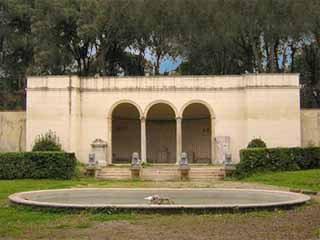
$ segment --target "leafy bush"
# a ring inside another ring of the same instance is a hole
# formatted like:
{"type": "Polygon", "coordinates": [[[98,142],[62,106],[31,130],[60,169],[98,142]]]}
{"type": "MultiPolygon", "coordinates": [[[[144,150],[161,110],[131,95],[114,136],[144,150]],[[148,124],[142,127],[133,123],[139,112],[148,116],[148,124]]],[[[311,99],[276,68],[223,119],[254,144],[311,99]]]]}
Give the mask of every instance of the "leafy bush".
{"type": "Polygon", "coordinates": [[[76,160],[74,153],[56,152],[22,152],[20,153],[0,153],[0,179],[19,179],[28,178],[41,179],[45,178],[56,179],[69,179],[75,174],[76,160]]]}
{"type": "Polygon", "coordinates": [[[267,147],[265,142],[261,139],[260,138],[256,138],[252,140],[251,140],[248,145],[247,148],[265,148],[267,147]]]}
{"type": "Polygon", "coordinates": [[[295,148],[273,148],[269,149],[265,148],[258,148],[244,149],[240,151],[240,163],[236,167],[234,174],[234,176],[238,178],[242,178],[247,177],[253,174],[258,172],[275,171],[288,171],[303,170],[320,168],[320,147],[313,147],[303,148],[297,147],[295,148]]]}
{"type": "Polygon", "coordinates": [[[77,161],[74,174],[74,178],[77,178],[86,177],[86,164],[82,163],[78,161],[77,161]]]}
{"type": "Polygon", "coordinates": [[[32,149],[32,151],[62,151],[62,148],[60,142],[59,144],[59,139],[53,131],[49,130],[47,133],[37,136],[35,143],[32,149]]]}

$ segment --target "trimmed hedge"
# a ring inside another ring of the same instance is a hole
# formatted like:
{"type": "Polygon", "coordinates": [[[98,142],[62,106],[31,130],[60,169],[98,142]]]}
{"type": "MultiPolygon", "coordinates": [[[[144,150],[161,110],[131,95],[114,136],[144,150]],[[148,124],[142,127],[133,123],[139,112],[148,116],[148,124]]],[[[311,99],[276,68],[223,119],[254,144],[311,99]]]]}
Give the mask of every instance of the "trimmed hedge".
{"type": "Polygon", "coordinates": [[[26,178],[39,179],[70,179],[74,175],[76,166],[76,159],[74,153],[56,152],[24,152],[20,153],[0,153],[0,179],[22,179],[26,178]]]}
{"type": "Polygon", "coordinates": [[[258,172],[275,171],[291,171],[300,170],[315,169],[320,168],[320,147],[313,147],[303,148],[298,147],[294,148],[272,148],[268,149],[264,148],[260,148],[244,149],[240,151],[240,163],[236,167],[234,174],[234,176],[238,178],[242,178],[247,177],[253,174],[258,172]]]}

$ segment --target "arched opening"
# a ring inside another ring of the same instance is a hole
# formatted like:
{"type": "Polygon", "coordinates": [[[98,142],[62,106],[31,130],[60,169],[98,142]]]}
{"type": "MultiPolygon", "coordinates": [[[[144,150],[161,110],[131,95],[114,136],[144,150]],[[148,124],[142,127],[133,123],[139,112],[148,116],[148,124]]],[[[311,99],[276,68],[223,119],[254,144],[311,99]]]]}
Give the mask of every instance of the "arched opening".
{"type": "Polygon", "coordinates": [[[211,123],[211,117],[210,112],[204,104],[200,103],[192,103],[185,108],[182,115],[182,151],[188,153],[188,158],[190,163],[211,163],[211,130],[212,132],[211,123]]]}
{"type": "Polygon", "coordinates": [[[123,164],[131,162],[131,156],[133,152],[138,152],[140,156],[141,144],[141,133],[140,114],[137,108],[133,104],[129,103],[121,103],[113,110],[112,115],[112,164],[123,164]]]}
{"type": "Polygon", "coordinates": [[[157,103],[150,108],[147,114],[146,123],[147,149],[147,162],[152,163],[176,163],[176,118],[174,110],[167,104],[163,103],[157,103]]]}

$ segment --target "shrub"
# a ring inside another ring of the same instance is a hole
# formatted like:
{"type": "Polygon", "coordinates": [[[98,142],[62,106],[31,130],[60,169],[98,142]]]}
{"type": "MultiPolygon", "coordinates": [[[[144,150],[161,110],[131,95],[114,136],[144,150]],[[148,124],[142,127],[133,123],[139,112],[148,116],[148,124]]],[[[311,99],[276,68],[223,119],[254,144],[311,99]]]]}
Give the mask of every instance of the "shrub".
{"type": "Polygon", "coordinates": [[[47,133],[39,135],[36,139],[34,145],[32,149],[32,151],[62,151],[62,148],[60,142],[59,144],[59,139],[53,131],[49,130],[47,133]]]}
{"type": "Polygon", "coordinates": [[[303,148],[297,147],[295,148],[273,148],[269,149],[265,148],[258,148],[244,149],[240,151],[240,163],[236,167],[234,174],[234,176],[238,178],[242,178],[247,177],[253,174],[258,172],[275,171],[286,171],[303,170],[320,168],[320,147],[313,147],[303,148]]]}
{"type": "Polygon", "coordinates": [[[247,148],[265,148],[267,147],[265,142],[261,139],[260,138],[256,138],[252,140],[251,140],[248,145],[247,148]]]}
{"type": "Polygon", "coordinates": [[[56,179],[69,179],[75,174],[76,160],[74,153],[56,152],[22,152],[20,153],[0,153],[0,179],[19,179],[28,178],[41,179],[45,178],[56,179]]]}

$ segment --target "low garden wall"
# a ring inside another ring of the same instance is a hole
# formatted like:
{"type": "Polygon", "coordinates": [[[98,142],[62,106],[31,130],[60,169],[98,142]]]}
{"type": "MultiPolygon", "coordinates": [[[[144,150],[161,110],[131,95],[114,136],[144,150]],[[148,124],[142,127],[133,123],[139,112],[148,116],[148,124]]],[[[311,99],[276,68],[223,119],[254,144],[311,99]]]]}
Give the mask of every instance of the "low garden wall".
{"type": "Polygon", "coordinates": [[[0,179],[24,179],[22,178],[41,179],[45,178],[52,179],[69,179],[75,174],[76,164],[76,159],[74,153],[56,152],[22,152],[18,153],[0,153],[0,179]]]}

